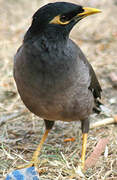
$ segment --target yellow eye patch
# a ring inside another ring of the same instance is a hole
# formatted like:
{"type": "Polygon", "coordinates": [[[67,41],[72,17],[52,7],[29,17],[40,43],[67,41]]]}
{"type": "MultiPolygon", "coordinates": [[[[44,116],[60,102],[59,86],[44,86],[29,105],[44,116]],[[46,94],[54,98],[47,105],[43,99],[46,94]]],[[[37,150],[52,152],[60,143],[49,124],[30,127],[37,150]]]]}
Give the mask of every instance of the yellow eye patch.
{"type": "Polygon", "coordinates": [[[55,17],[48,23],[52,24],[56,24],[65,25],[69,23],[71,21],[62,21],[60,20],[60,16],[59,15],[55,17]]]}

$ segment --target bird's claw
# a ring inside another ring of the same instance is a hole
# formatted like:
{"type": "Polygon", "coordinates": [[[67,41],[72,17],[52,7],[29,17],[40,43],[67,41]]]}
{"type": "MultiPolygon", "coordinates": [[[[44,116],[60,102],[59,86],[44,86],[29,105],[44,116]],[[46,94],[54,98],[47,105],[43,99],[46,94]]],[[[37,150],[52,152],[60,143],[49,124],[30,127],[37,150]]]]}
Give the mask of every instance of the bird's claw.
{"type": "Polygon", "coordinates": [[[79,168],[76,169],[76,173],[81,177],[84,178],[85,176],[84,175],[84,171],[82,166],[81,165],[77,167],[79,168]]]}
{"type": "Polygon", "coordinates": [[[38,166],[39,162],[35,161],[37,162],[34,161],[29,162],[28,164],[20,165],[17,167],[15,168],[20,169],[28,168],[34,166],[37,171],[38,171],[38,166]]]}
{"type": "Polygon", "coordinates": [[[38,165],[39,163],[39,161],[32,161],[30,162],[27,164],[21,165],[16,168],[16,169],[20,169],[29,168],[34,166],[36,171],[40,174],[45,172],[47,170],[42,168],[40,170],[38,165]]]}

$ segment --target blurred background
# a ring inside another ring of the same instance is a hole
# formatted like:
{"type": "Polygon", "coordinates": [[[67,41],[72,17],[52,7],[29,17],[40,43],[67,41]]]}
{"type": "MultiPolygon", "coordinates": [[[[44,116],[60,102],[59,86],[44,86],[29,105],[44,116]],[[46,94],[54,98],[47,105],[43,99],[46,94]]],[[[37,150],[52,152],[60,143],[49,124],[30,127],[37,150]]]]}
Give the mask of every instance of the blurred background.
{"type": "MultiPolygon", "coordinates": [[[[18,165],[30,160],[32,153],[39,142],[44,130],[43,121],[39,120],[39,118],[29,112],[22,103],[16,89],[15,83],[13,77],[13,58],[18,48],[22,43],[23,37],[29,26],[30,25],[32,16],[37,9],[48,2],[53,2],[50,0],[35,0],[31,1],[27,0],[0,0],[0,179],[4,178],[7,173],[12,170],[18,165]]],[[[92,65],[96,73],[103,90],[102,95],[102,101],[108,109],[103,113],[91,117],[91,121],[96,121],[107,117],[111,117],[117,114],[117,19],[117,0],[100,0],[76,0],[72,1],[68,0],[67,1],[82,5],[101,9],[103,13],[87,17],[77,24],[75,28],[72,31],[70,36],[80,47],[92,65]]],[[[42,179],[53,180],[66,180],[70,179],[70,176],[73,171],[73,167],[77,166],[81,151],[81,132],[79,123],[67,123],[57,122],[44,146],[40,159],[41,159],[41,166],[46,168],[46,172],[40,175],[42,179]],[[75,137],[76,141],[74,142],[64,143],[64,137],[75,137]]],[[[94,168],[87,171],[86,179],[107,179],[105,180],[117,179],[117,126],[113,125],[109,125],[103,127],[90,130],[87,147],[87,158],[92,151],[94,147],[100,138],[109,137],[109,143],[107,147],[108,151],[107,158],[102,154],[94,168]]],[[[77,180],[76,176],[74,179],[77,180]]]]}

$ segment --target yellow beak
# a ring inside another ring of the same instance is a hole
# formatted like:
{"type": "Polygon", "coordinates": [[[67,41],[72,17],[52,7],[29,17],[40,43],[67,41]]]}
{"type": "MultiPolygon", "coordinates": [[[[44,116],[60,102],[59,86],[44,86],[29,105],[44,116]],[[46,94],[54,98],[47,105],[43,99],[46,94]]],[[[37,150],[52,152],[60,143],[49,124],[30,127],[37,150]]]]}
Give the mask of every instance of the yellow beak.
{"type": "Polygon", "coordinates": [[[100,13],[102,11],[100,10],[95,8],[83,7],[84,11],[84,12],[78,14],[78,16],[80,16],[85,17],[96,13],[100,13]]]}

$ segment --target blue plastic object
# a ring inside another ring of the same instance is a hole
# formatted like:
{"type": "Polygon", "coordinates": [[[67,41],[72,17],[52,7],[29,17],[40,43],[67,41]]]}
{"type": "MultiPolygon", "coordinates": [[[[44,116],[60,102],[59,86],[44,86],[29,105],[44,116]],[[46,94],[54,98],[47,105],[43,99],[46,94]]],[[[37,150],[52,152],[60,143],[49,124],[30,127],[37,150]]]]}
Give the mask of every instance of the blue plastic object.
{"type": "Polygon", "coordinates": [[[5,180],[39,180],[39,174],[36,172],[35,167],[29,167],[31,168],[26,168],[18,170],[15,170],[8,174],[5,180]]]}

